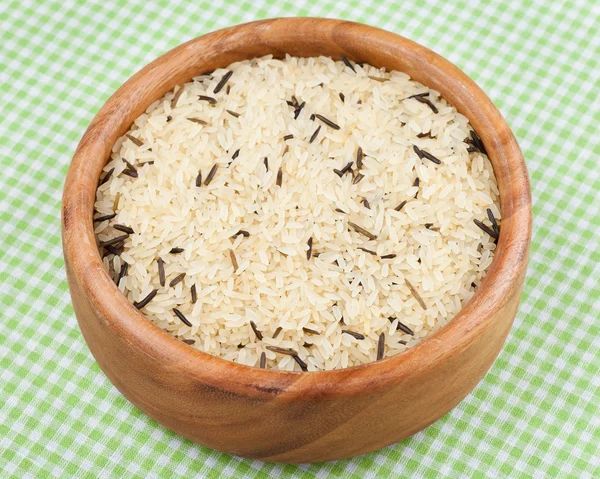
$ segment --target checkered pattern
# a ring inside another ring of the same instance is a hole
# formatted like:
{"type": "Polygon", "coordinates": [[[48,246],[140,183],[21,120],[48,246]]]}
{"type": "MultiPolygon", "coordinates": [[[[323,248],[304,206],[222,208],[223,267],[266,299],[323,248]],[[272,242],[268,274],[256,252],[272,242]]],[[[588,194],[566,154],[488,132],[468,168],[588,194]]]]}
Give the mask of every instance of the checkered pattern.
{"type": "Polygon", "coordinates": [[[5,0],[0,3],[0,79],[3,111],[0,117],[0,310],[0,476],[9,478],[70,477],[209,477],[213,478],[316,477],[370,478],[383,477],[551,477],[600,478],[600,289],[600,190],[599,143],[600,4],[597,0],[527,1],[430,0],[426,2],[304,0],[228,1],[60,0],[5,0]],[[326,16],[351,19],[403,34],[429,47],[456,63],[484,88],[506,116],[523,149],[531,175],[535,219],[531,259],[522,303],[514,328],[501,355],[480,385],[452,413],[412,438],[372,454],[333,463],[299,466],[266,464],[217,453],[175,436],[132,407],[102,374],[88,350],[77,327],[67,289],[61,253],[59,217],[62,184],[78,139],[98,109],[121,83],[149,61],[183,41],[215,29],[260,18],[296,15],[326,16]]]}

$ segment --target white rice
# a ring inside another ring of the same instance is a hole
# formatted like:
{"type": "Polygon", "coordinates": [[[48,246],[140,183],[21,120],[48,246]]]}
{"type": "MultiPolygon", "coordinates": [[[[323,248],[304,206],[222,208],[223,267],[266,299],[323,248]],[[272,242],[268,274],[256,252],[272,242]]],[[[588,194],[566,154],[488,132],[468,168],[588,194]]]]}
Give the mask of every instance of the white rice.
{"type": "Polygon", "coordinates": [[[142,310],[149,319],[178,338],[195,341],[192,347],[240,363],[256,367],[265,351],[268,369],[301,370],[292,357],[267,350],[266,345],[295,349],[311,371],[349,367],[376,360],[378,337],[385,333],[385,357],[407,350],[449,322],[474,293],[494,257],[494,240],[475,225],[474,218],[488,223],[486,208],[499,218],[497,185],[489,159],[479,152],[468,152],[469,122],[441,97],[402,73],[355,65],[356,73],[342,63],[324,57],[303,59],[292,57],[281,60],[268,57],[233,64],[187,83],[172,109],[173,92],[151,105],[127,132],[144,143],[140,147],[125,136],[117,140],[105,172],[114,168],[111,178],[97,189],[96,216],[117,213],[116,219],[95,224],[99,242],[124,234],[110,225],[125,224],[136,232],[126,239],[121,256],[106,255],[103,262],[115,279],[125,261],[130,267],[118,286],[133,303],[158,288],[158,293],[142,310]],[[358,147],[364,151],[362,181],[353,185],[358,147]],[[219,168],[209,185],[194,186],[200,170],[204,180],[215,163],[219,168]],[[427,91],[438,112],[409,96],[427,91]],[[441,160],[440,166],[417,156],[413,144],[441,160]],[[159,257],[165,261],[166,286],[160,287],[157,263],[159,257]],[[294,120],[294,108],[286,103],[294,96],[306,105],[294,120]],[[215,95],[213,89],[230,69],[233,73],[226,86],[215,95]],[[349,226],[349,220],[378,237],[372,241],[349,226]],[[310,116],[318,113],[339,125],[339,131],[310,116]],[[125,175],[125,160],[136,166],[138,178],[125,175]],[[340,177],[334,172],[354,160],[353,171],[340,177]],[[424,310],[405,282],[412,284],[428,309],[424,310]],[[188,327],[173,313],[176,307],[193,326],[188,327]],[[414,336],[397,329],[398,319],[414,332],[414,336]],[[308,240],[312,237],[314,257],[307,261],[308,240]],[[170,281],[184,271],[185,279],[171,288],[170,281]],[[217,98],[215,106],[198,98],[198,94],[217,98]],[[366,336],[362,340],[341,332],[346,329],[366,336]],[[229,249],[234,251],[239,268],[234,272],[229,249]],[[249,324],[253,320],[264,339],[259,340],[249,324]],[[190,288],[196,284],[197,302],[192,305],[190,288]],[[279,167],[282,171],[282,187],[276,186],[279,167]],[[321,129],[313,143],[308,142],[319,125],[321,129]],[[169,253],[174,246],[185,249],[181,254],[169,253]],[[251,235],[231,237],[243,229],[251,235]],[[394,210],[402,201],[407,201],[401,211],[394,210]],[[206,120],[206,126],[187,118],[206,120]],[[430,131],[432,137],[416,137],[430,131]],[[237,118],[225,110],[240,113],[237,118]],[[361,202],[367,198],[370,210],[361,202]]]}

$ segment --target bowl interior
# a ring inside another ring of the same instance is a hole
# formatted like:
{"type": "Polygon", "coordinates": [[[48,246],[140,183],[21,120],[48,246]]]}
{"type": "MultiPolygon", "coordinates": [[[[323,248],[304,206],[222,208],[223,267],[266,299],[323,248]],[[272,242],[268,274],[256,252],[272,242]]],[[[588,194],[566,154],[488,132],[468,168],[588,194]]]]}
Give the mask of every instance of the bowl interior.
{"type": "Polygon", "coordinates": [[[531,211],[527,172],[517,143],[499,112],[478,86],[456,67],[428,49],[397,35],[356,23],[314,18],[290,18],[261,21],[214,32],[182,45],[151,63],[125,83],[102,108],[82,138],[69,171],[63,201],[63,239],[66,261],[74,278],[84,290],[92,307],[103,321],[153,357],[177,364],[207,383],[252,395],[256,386],[284,385],[311,394],[342,394],[335,386],[343,377],[345,394],[357,394],[366,387],[376,388],[431,367],[467,344],[493,321],[495,311],[502,309],[514,293],[514,286],[522,283],[530,237],[531,211]],[[105,270],[95,244],[92,220],[95,192],[102,169],[108,160],[114,143],[146,108],[176,86],[191,80],[196,75],[234,62],[268,54],[281,58],[287,54],[306,57],[324,55],[339,59],[342,54],[356,62],[366,62],[378,67],[405,72],[414,79],[437,91],[466,117],[484,142],[498,181],[502,215],[502,230],[494,259],[482,284],[471,300],[449,324],[409,350],[378,362],[341,370],[305,373],[263,370],[229,362],[195,350],[158,328],[133,307],[112,281],[105,270]]]}

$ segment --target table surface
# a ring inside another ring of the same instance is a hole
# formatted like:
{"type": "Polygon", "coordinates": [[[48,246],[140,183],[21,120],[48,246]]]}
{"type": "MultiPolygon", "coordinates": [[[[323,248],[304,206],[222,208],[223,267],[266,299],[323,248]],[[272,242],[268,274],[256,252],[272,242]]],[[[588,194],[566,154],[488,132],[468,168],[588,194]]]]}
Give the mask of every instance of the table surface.
{"type": "Polygon", "coordinates": [[[599,109],[600,85],[600,3],[595,0],[544,1],[371,1],[287,0],[206,2],[128,0],[4,1],[0,5],[0,79],[4,112],[0,117],[0,308],[0,469],[6,477],[248,477],[494,477],[600,477],[600,222],[599,109]],[[533,244],[522,304],[504,349],[486,377],[457,408],[429,428],[396,445],[350,460],[310,465],[275,465],[221,454],[178,437],[149,419],[121,396],[96,365],[78,329],[68,293],[61,250],[59,217],[62,185],[73,151],[88,123],[114,90],[137,70],[172,47],[209,31],[250,20],[278,16],[324,16],[355,20],[396,32],[431,48],[459,66],[485,90],[506,117],[522,147],[530,171],[534,210],[533,244]]]}

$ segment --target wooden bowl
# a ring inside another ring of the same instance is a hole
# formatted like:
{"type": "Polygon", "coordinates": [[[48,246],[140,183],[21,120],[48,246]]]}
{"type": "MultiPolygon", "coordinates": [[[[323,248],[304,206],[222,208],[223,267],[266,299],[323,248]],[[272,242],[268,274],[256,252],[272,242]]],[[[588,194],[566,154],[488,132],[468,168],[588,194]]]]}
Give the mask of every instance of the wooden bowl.
{"type": "Polygon", "coordinates": [[[522,154],[506,122],[487,96],[463,72],[433,52],[398,35],[356,23],[319,18],[288,18],[254,22],[210,33],[182,45],[155,60],[126,82],[104,105],[83,136],[71,164],[65,184],[62,210],[63,244],[68,280],[77,319],[92,353],[111,381],[131,402],[162,425],[191,440],[226,453],[276,462],[313,462],[346,458],[390,445],[430,425],[458,404],[479,382],[500,351],[515,316],[522,290],[530,240],[531,204],[528,177],[522,154]],[[94,238],[92,216],[97,183],[115,142],[151,103],[198,74],[245,59],[271,54],[282,58],[286,53],[302,57],[324,55],[339,59],[342,54],[353,60],[408,73],[412,78],[436,90],[467,117],[484,142],[496,174],[501,197],[502,227],[495,257],[479,290],[450,324],[410,350],[378,362],[340,370],[304,373],[271,371],[240,365],[197,351],[155,326],[121,294],[104,268],[94,238]]]}

